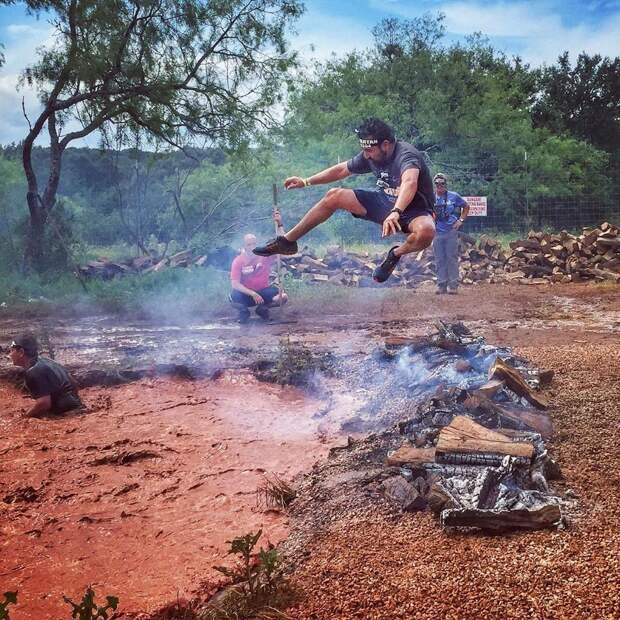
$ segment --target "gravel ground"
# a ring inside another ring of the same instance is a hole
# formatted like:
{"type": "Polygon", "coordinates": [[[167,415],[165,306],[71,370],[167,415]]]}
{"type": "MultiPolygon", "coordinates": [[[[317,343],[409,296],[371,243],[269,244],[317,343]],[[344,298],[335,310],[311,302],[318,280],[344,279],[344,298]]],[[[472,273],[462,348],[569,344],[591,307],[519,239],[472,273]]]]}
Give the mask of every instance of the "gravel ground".
{"type": "MultiPolygon", "coordinates": [[[[500,536],[443,534],[429,512],[400,516],[393,513],[378,501],[375,510],[346,510],[346,499],[342,513],[330,516],[328,525],[312,535],[316,518],[297,524],[291,540],[306,541],[302,553],[306,558],[295,571],[291,580],[302,596],[300,602],[286,613],[296,620],[322,620],[416,618],[475,619],[524,618],[608,619],[620,618],[620,435],[617,424],[620,413],[620,347],[613,336],[608,344],[569,343],[559,346],[546,345],[521,347],[515,350],[539,367],[555,369],[556,378],[548,393],[554,404],[551,414],[556,432],[552,449],[564,472],[563,492],[570,488],[579,500],[568,531],[523,533],[500,536]]],[[[318,501],[315,510],[322,511],[318,501]]]]}

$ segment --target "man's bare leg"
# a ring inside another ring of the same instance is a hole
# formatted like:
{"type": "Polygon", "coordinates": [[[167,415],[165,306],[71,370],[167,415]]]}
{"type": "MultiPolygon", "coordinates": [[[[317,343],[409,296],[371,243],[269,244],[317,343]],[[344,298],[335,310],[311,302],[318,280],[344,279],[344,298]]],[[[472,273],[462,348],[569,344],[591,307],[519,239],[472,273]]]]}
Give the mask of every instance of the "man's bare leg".
{"type": "Polygon", "coordinates": [[[406,254],[419,251],[429,247],[433,240],[435,235],[435,225],[432,216],[428,215],[421,215],[412,220],[409,224],[409,234],[406,239],[401,245],[394,249],[394,255],[400,257],[406,254]]]}
{"type": "Polygon", "coordinates": [[[404,243],[391,249],[382,263],[375,268],[373,272],[373,279],[377,282],[383,283],[389,278],[400,259],[405,254],[421,250],[427,247],[431,244],[435,234],[435,227],[433,218],[429,215],[420,215],[413,220],[408,225],[409,233],[404,243]]]}
{"type": "Polygon", "coordinates": [[[357,199],[353,190],[340,188],[332,188],[324,195],[322,199],[311,208],[303,217],[298,224],[283,236],[290,242],[296,241],[313,229],[327,220],[338,210],[344,210],[362,217],[366,215],[366,210],[357,199]]]}

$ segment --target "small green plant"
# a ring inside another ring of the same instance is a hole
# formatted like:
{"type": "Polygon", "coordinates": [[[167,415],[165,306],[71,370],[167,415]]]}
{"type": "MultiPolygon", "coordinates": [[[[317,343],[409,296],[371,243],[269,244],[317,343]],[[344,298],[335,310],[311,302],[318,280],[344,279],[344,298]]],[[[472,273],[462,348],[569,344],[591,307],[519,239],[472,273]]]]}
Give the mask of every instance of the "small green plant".
{"type": "Polygon", "coordinates": [[[253,597],[261,590],[268,587],[273,581],[273,574],[277,565],[277,553],[274,548],[267,552],[260,550],[257,560],[252,559],[254,548],[262,534],[262,529],[255,534],[251,533],[237,537],[229,541],[230,547],[228,554],[234,554],[240,557],[235,566],[231,568],[223,566],[214,566],[215,569],[231,579],[233,583],[242,585],[242,589],[248,597],[253,597]]]}
{"type": "Polygon", "coordinates": [[[8,609],[8,605],[15,605],[17,602],[17,592],[4,592],[4,601],[0,602],[0,620],[10,620],[8,609]]]}
{"type": "Polygon", "coordinates": [[[106,620],[109,618],[108,611],[115,611],[120,600],[116,597],[112,596],[106,596],[106,606],[98,606],[95,601],[95,592],[89,585],[80,603],[77,604],[67,597],[63,596],[64,601],[72,607],[72,618],[80,620],[93,620],[97,619],[106,620]]]}
{"type": "Polygon", "coordinates": [[[227,542],[231,545],[228,553],[239,556],[236,565],[231,568],[220,566],[213,567],[232,580],[232,585],[219,597],[217,603],[209,604],[199,616],[201,620],[240,620],[252,618],[287,618],[277,608],[288,605],[292,599],[292,592],[283,581],[280,574],[280,559],[276,548],[260,549],[256,554],[254,550],[262,533],[261,529],[256,533],[250,533],[227,542]]]}

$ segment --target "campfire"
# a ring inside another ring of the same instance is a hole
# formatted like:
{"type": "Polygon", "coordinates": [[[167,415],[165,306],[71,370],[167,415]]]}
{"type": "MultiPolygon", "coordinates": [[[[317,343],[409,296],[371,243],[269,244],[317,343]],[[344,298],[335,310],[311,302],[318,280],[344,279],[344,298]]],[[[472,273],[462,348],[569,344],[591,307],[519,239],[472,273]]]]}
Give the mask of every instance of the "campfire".
{"type": "Polygon", "coordinates": [[[474,336],[464,325],[438,322],[436,334],[426,337],[391,337],[354,372],[346,368],[348,380],[354,389],[360,388],[366,379],[366,390],[375,397],[365,403],[345,427],[376,432],[361,440],[350,438],[346,446],[333,448],[328,463],[310,476],[315,480],[307,489],[311,494],[325,487],[331,488],[333,475],[362,490],[364,495],[384,499],[403,512],[430,510],[437,515],[442,528],[465,527],[492,531],[564,527],[567,521],[562,509],[568,503],[550,489],[552,482],[560,477],[559,468],[550,456],[546,444],[553,431],[547,412],[548,404],[539,388],[551,382],[553,373],[536,369],[507,349],[489,346],[482,338],[474,336]]]}

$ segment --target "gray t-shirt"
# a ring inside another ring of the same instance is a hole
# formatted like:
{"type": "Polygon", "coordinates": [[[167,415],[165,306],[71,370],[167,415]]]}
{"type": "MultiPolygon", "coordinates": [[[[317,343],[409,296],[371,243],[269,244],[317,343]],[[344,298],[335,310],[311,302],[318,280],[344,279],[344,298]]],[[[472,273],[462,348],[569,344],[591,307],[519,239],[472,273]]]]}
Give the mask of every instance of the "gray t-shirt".
{"type": "Polygon", "coordinates": [[[64,367],[54,361],[44,357],[38,357],[36,362],[25,372],[25,384],[32,397],[36,399],[45,396],[51,396],[52,413],[61,413],[72,409],[79,408],[82,404],[64,367]]]}
{"type": "Polygon", "coordinates": [[[415,147],[408,143],[398,140],[395,144],[395,148],[390,160],[381,165],[364,157],[362,151],[347,162],[348,170],[354,174],[362,174],[372,172],[377,178],[377,185],[393,202],[398,194],[401,183],[402,173],[407,169],[416,168],[420,171],[417,190],[411,203],[407,207],[413,206],[432,213],[434,202],[434,193],[431,175],[423,156],[415,147]]]}

